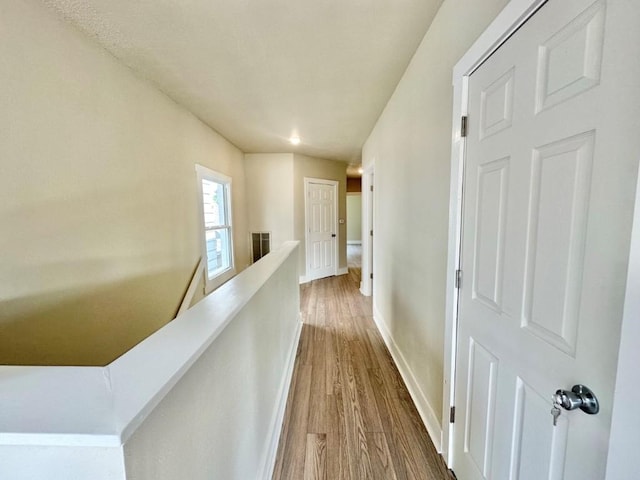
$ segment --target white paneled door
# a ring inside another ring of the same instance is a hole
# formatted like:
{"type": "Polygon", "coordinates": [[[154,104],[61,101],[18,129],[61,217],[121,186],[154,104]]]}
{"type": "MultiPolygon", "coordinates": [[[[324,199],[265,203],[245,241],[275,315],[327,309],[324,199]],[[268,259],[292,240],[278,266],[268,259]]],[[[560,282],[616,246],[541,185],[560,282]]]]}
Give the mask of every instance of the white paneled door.
{"type": "Polygon", "coordinates": [[[306,280],[311,280],[337,275],[337,236],[338,230],[336,218],[337,213],[337,182],[329,180],[313,179],[305,179],[306,201],[306,280]]]}
{"type": "Polygon", "coordinates": [[[605,472],[636,178],[640,153],[637,127],[640,101],[640,81],[631,75],[640,59],[640,44],[628,41],[628,32],[639,28],[640,3],[632,0],[550,0],[469,77],[468,132],[465,165],[462,258],[462,281],[459,304],[453,468],[459,480],[497,479],[522,480],[602,480],[605,472]],[[551,413],[553,393],[559,389],[569,390],[578,383],[591,387],[600,402],[600,412],[592,416],[580,410],[562,410],[555,427],[551,413]]]}

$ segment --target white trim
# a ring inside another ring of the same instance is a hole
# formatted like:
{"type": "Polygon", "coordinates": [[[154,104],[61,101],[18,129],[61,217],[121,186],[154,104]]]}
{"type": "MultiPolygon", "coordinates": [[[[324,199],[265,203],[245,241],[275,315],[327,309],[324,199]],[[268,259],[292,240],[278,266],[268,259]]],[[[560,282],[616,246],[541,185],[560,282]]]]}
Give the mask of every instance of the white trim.
{"type": "Polygon", "coordinates": [[[638,435],[637,429],[640,424],[640,412],[637,407],[640,402],[640,386],[637,373],[640,357],[638,350],[640,343],[640,267],[640,177],[639,175],[636,191],[635,203],[628,269],[617,371],[614,393],[612,420],[607,463],[606,480],[614,480],[635,478],[640,470],[640,458],[637,453],[638,435]]]}
{"type": "Polygon", "coordinates": [[[176,317],[180,315],[190,308],[191,303],[196,292],[197,287],[200,282],[204,276],[204,268],[203,259],[201,256],[195,270],[190,283],[178,311],[176,317]]]}
{"type": "Polygon", "coordinates": [[[211,179],[217,181],[225,183],[231,183],[233,178],[224,174],[213,170],[205,166],[199,164],[195,164],[195,168],[197,175],[201,178],[211,179]]]}
{"type": "Polygon", "coordinates": [[[455,271],[459,268],[460,262],[459,252],[461,239],[463,166],[465,149],[465,142],[460,133],[460,119],[467,114],[468,94],[468,78],[471,73],[506,41],[508,37],[539,9],[548,0],[511,0],[453,68],[453,85],[454,91],[452,124],[452,142],[450,188],[446,300],[446,312],[444,346],[444,353],[442,431],[442,452],[447,464],[451,466],[452,456],[452,428],[449,422],[449,412],[454,403],[456,348],[457,291],[454,287],[455,281],[455,271]]]}
{"type": "Polygon", "coordinates": [[[373,296],[373,281],[370,276],[373,271],[373,260],[374,238],[368,233],[374,229],[375,190],[372,192],[370,188],[375,182],[375,158],[371,162],[363,172],[362,179],[362,256],[361,279],[360,292],[365,296],[373,296]]]}
{"type": "Polygon", "coordinates": [[[336,274],[337,276],[344,275],[348,274],[348,267],[342,267],[338,268],[337,274],[336,274]]]}
{"type": "Polygon", "coordinates": [[[347,245],[362,245],[362,241],[360,240],[348,240],[347,243],[347,245]]]}
{"type": "Polygon", "coordinates": [[[453,80],[454,86],[463,77],[467,77],[476,69],[493,53],[548,0],[511,0],[456,64],[453,70],[453,80]]]}
{"type": "Polygon", "coordinates": [[[201,253],[204,265],[204,273],[205,293],[208,294],[232,278],[236,275],[234,248],[233,210],[232,197],[232,178],[202,165],[196,164],[195,167],[197,180],[199,222],[199,230],[201,246],[201,253]],[[203,179],[225,184],[225,200],[226,216],[228,221],[227,226],[229,233],[229,243],[230,267],[221,272],[211,279],[209,278],[207,257],[206,236],[204,221],[202,181],[203,179]]]}
{"type": "Polygon", "coordinates": [[[373,314],[374,320],[389,351],[397,367],[431,439],[438,453],[442,452],[442,446],[441,442],[442,434],[442,430],[436,412],[428,401],[407,361],[402,354],[392,335],[387,328],[386,323],[384,319],[374,303],[373,308],[373,314]]]}
{"type": "Polygon", "coordinates": [[[297,329],[287,357],[286,370],[281,382],[278,396],[279,400],[277,408],[274,413],[270,428],[271,434],[270,439],[264,460],[258,476],[259,479],[269,480],[272,478],[277,456],[277,451],[282,430],[287,401],[292,380],[296,356],[303,324],[301,314],[299,314],[297,329]]]}
{"type": "Polygon", "coordinates": [[[339,225],[339,200],[338,196],[339,182],[335,180],[323,179],[308,177],[304,177],[304,201],[305,223],[305,270],[304,277],[309,279],[307,281],[318,279],[323,277],[313,278],[309,276],[308,267],[309,238],[308,234],[309,230],[308,217],[308,192],[309,184],[314,183],[319,184],[332,185],[334,193],[334,229],[335,233],[334,242],[334,268],[333,275],[338,275],[339,261],[340,230],[339,225]]]}

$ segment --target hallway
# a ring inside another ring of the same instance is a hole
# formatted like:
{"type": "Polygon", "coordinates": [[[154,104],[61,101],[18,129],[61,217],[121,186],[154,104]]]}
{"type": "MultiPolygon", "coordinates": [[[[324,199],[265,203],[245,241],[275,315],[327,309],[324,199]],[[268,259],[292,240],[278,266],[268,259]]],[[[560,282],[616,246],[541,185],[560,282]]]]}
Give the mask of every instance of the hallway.
{"type": "Polygon", "coordinates": [[[449,478],[445,465],[433,447],[416,409],[373,321],[371,299],[361,295],[358,288],[360,280],[360,247],[348,246],[349,274],[310,282],[301,286],[301,310],[304,324],[297,355],[274,472],[273,480],[325,479],[330,480],[353,479],[444,480],[449,478]]]}

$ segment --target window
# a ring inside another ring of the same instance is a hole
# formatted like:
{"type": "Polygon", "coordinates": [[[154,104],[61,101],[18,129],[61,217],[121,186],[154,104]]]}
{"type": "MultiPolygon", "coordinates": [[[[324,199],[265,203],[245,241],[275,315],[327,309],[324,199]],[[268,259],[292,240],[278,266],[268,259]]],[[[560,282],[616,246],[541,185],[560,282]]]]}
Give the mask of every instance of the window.
{"type": "Polygon", "coordinates": [[[205,267],[205,286],[207,294],[216,288],[235,274],[233,259],[231,208],[231,178],[225,176],[202,166],[196,165],[198,185],[200,195],[203,255],[205,267]]]}

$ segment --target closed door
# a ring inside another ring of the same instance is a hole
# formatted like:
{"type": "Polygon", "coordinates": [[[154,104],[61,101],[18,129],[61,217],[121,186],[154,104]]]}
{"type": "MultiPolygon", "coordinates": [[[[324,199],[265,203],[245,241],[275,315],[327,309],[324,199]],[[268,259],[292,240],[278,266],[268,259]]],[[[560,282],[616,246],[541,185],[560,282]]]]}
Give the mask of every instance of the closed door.
{"type": "Polygon", "coordinates": [[[306,254],[307,280],[313,280],[337,274],[337,224],[336,220],[337,182],[328,180],[311,180],[307,179],[305,183],[306,187],[306,254]]]}
{"type": "Polygon", "coordinates": [[[550,0],[469,78],[469,125],[465,164],[462,263],[463,276],[459,304],[453,468],[460,480],[494,479],[545,480],[603,480],[605,471],[636,179],[640,154],[637,125],[640,96],[637,77],[640,48],[636,32],[640,21],[640,4],[634,1],[550,0]],[[552,414],[552,396],[557,389],[569,390],[578,383],[591,387],[600,402],[599,414],[562,410],[554,427],[552,414]]]}

